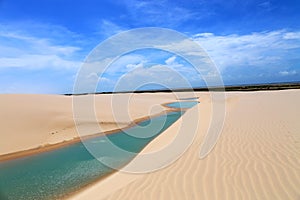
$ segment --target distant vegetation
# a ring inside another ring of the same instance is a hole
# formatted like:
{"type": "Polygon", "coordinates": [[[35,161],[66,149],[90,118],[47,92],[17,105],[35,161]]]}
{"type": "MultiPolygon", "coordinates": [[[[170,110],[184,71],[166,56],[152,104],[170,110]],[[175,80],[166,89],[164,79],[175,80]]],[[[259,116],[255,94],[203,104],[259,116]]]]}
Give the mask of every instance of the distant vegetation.
{"type": "Polygon", "coordinates": [[[294,82],[290,83],[273,83],[263,84],[233,85],[221,87],[220,86],[212,87],[187,88],[173,89],[150,90],[144,90],[130,91],[110,92],[102,92],[90,93],[70,94],[64,94],[69,96],[72,95],[77,95],[98,94],[104,94],[125,93],[148,93],[169,92],[177,92],[198,91],[250,91],[271,90],[277,90],[296,89],[300,89],[300,82],[294,82]]]}

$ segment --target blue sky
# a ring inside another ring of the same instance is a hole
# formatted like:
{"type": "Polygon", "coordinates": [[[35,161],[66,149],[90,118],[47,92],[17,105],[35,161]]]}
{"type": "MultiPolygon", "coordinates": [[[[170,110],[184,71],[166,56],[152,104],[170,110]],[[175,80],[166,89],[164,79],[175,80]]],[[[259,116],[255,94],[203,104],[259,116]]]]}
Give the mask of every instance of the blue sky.
{"type": "MultiPolygon", "coordinates": [[[[144,1],[130,0],[105,1],[87,0],[83,1],[59,0],[0,0],[0,93],[68,93],[72,92],[74,81],[82,62],[91,50],[102,41],[119,32],[135,28],[148,27],[160,27],[173,29],[183,33],[192,38],[205,49],[220,71],[225,84],[300,81],[300,11],[300,2],[296,0],[275,1],[259,0],[248,0],[244,1],[234,0],[224,1],[220,0],[144,1]]],[[[105,83],[97,88],[107,91],[112,90],[116,80],[128,71],[121,69],[138,68],[143,74],[147,70],[149,80],[166,78],[159,72],[157,64],[177,70],[189,79],[190,83],[195,87],[203,85],[200,75],[191,76],[190,66],[180,58],[170,54],[157,51],[137,51],[119,60],[120,72],[111,74],[107,73],[103,79],[105,83]]],[[[173,88],[182,86],[174,82],[173,88]]],[[[132,76],[130,81],[139,77],[132,76]]]]}

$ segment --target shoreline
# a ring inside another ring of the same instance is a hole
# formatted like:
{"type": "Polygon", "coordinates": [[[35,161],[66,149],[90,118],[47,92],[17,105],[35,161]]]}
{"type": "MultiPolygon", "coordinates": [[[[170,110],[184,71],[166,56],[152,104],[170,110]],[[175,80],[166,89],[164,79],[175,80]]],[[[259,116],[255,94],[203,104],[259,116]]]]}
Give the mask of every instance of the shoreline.
{"type": "MultiPolygon", "coordinates": [[[[88,199],[135,200],[148,199],[151,195],[152,199],[188,199],[192,197],[197,199],[297,199],[300,193],[297,187],[299,183],[299,169],[297,160],[299,159],[299,130],[300,126],[297,122],[300,107],[294,106],[299,104],[300,90],[291,91],[265,91],[244,93],[240,92],[228,93],[226,99],[227,105],[226,109],[228,113],[222,133],[218,143],[208,157],[202,160],[198,156],[199,149],[210,126],[211,102],[201,96],[201,104],[198,104],[199,114],[197,136],[187,151],[170,166],[151,173],[139,174],[130,174],[117,172],[66,197],[66,199],[75,200],[88,199]],[[164,191],[160,188],[169,188],[164,191]]],[[[180,128],[180,122],[176,122],[152,141],[143,149],[144,153],[155,151],[168,143],[174,137],[174,133],[180,128]]],[[[188,111],[181,117],[189,121],[195,120],[188,111]]]]}
{"type": "MultiPolygon", "coordinates": [[[[100,183],[105,180],[109,180],[112,176],[120,172],[120,170],[113,170],[113,171],[107,174],[92,182],[77,190],[62,197],[62,200],[72,200],[72,199],[77,197],[80,194],[88,189],[98,185],[100,183]]],[[[177,99],[177,101],[170,102],[161,104],[163,106],[169,109],[171,109],[166,111],[167,112],[182,111],[184,112],[180,117],[175,123],[183,117],[186,112],[187,111],[194,107],[188,108],[176,108],[167,106],[168,104],[176,102],[190,102],[194,100],[187,100],[177,99]]],[[[138,154],[139,154],[149,148],[149,144],[150,146],[153,144],[151,144],[156,138],[153,139],[153,140],[149,142],[146,146],[144,146],[141,150],[136,156],[121,167],[119,168],[121,169],[123,168],[138,156],[138,154]]],[[[162,135],[169,129],[166,129],[166,130],[157,136],[158,138],[161,134],[162,135]]],[[[197,102],[200,103],[199,98],[200,97],[195,97],[197,98],[197,102]]],[[[170,128],[173,124],[169,127],[170,128]]]]}
{"type": "MultiPolygon", "coordinates": [[[[181,100],[177,100],[175,101],[160,104],[168,110],[165,110],[159,113],[152,115],[139,118],[134,120],[127,126],[123,128],[111,130],[96,134],[89,135],[82,137],[75,138],[71,140],[58,143],[50,145],[46,145],[44,146],[17,152],[11,154],[7,154],[0,156],[0,164],[1,162],[2,161],[8,161],[20,158],[24,158],[28,156],[37,155],[42,153],[51,151],[66,147],[80,142],[83,140],[100,137],[104,135],[115,134],[125,129],[129,129],[130,128],[138,125],[138,123],[148,120],[152,118],[162,116],[172,112],[183,112],[184,115],[184,112],[189,109],[187,108],[176,108],[167,106],[168,104],[180,101],[181,100]]],[[[61,196],[61,199],[68,199],[80,193],[90,187],[109,177],[119,171],[113,169],[112,171],[102,176],[91,182],[87,183],[82,187],[70,193],[61,196]]],[[[122,168],[132,161],[130,160],[122,166],[120,167],[122,168]]],[[[147,147],[145,145],[142,150],[147,147]]]]}
{"type": "MultiPolygon", "coordinates": [[[[105,175],[94,181],[89,183],[83,187],[71,193],[67,194],[61,198],[64,200],[72,199],[72,197],[74,197],[79,194],[83,191],[84,191],[88,188],[96,185],[100,182],[110,177],[119,171],[114,169],[113,171],[105,175]]],[[[174,102],[170,102],[162,104],[161,105],[170,109],[165,112],[173,112],[180,111],[184,111],[184,112],[180,117],[179,119],[183,116],[188,109],[191,109],[189,108],[176,108],[167,106],[167,104],[173,103],[174,102]]],[[[139,153],[132,159],[127,162],[127,163],[120,167],[120,169],[121,169],[131,162],[136,156],[145,149],[147,148],[147,147],[155,138],[150,142],[150,143],[143,147],[139,153]]],[[[164,133],[167,129],[165,131],[158,135],[158,136],[164,133]]],[[[158,116],[153,116],[155,117],[162,116],[160,115],[156,115],[158,116]]],[[[144,121],[143,119],[142,121],[144,121]]]]}
{"type": "Polygon", "coordinates": [[[173,108],[166,105],[174,102],[168,102],[166,103],[161,104],[162,106],[168,109],[161,112],[160,113],[149,116],[145,116],[134,120],[129,124],[126,126],[122,128],[115,129],[94,134],[81,137],[80,136],[70,140],[64,141],[59,142],[54,144],[48,144],[34,148],[20,151],[6,154],[0,155],[0,162],[4,162],[9,161],[16,159],[22,158],[39,154],[46,152],[52,151],[68,146],[81,142],[83,140],[91,139],[93,138],[111,134],[115,134],[123,130],[129,129],[130,128],[143,121],[151,119],[151,118],[160,116],[164,114],[164,113],[180,111],[184,111],[187,109],[173,108]]]}

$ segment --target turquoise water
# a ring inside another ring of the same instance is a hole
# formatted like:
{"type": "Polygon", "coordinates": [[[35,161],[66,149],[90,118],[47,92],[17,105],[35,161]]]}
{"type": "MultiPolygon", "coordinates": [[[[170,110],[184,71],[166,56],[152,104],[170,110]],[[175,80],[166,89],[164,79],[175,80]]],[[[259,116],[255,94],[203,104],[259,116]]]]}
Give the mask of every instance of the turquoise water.
{"type": "Polygon", "coordinates": [[[176,102],[167,104],[167,106],[174,108],[190,108],[198,104],[200,102],[194,101],[184,101],[182,102],[176,102]]]}
{"type": "Polygon", "coordinates": [[[189,98],[181,98],[178,100],[198,100],[198,97],[191,97],[189,98]]]}
{"type": "MultiPolygon", "coordinates": [[[[46,152],[36,155],[10,161],[0,163],[0,200],[39,200],[58,199],[81,188],[107,174],[114,170],[102,164],[90,154],[82,143],[77,143],[66,147],[52,151],[46,152]]],[[[128,151],[136,153],[140,152],[151,140],[161,133],[177,120],[184,112],[172,112],[164,116],[156,117],[151,119],[151,123],[147,120],[142,122],[137,126],[131,128],[126,131],[127,133],[149,135],[152,137],[146,138],[139,138],[133,137],[121,131],[117,133],[109,135],[106,137],[101,136],[85,141],[90,145],[99,148],[97,158],[110,159],[118,165],[122,166],[133,158],[133,155],[127,156],[109,151],[107,147],[109,140],[121,148],[128,151]],[[161,127],[157,132],[157,127],[161,127]]],[[[184,108],[194,105],[191,103],[174,104],[170,106],[183,106],[184,108]]]]}

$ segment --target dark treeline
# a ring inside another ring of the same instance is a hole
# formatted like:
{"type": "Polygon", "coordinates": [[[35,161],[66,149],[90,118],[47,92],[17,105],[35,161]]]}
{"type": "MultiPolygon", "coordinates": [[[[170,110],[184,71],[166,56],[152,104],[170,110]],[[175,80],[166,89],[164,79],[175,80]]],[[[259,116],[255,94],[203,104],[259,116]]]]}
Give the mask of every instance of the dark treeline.
{"type": "Polygon", "coordinates": [[[271,90],[277,90],[296,89],[300,89],[300,82],[295,82],[291,83],[278,83],[258,84],[232,85],[228,85],[223,87],[219,86],[211,87],[188,88],[170,89],[147,90],[126,91],[110,92],[102,92],[90,93],[70,94],[63,94],[69,96],[73,95],[77,95],[98,94],[108,94],[129,93],[159,93],[159,92],[163,93],[168,92],[178,92],[199,91],[246,91],[250,91],[271,90]]]}

